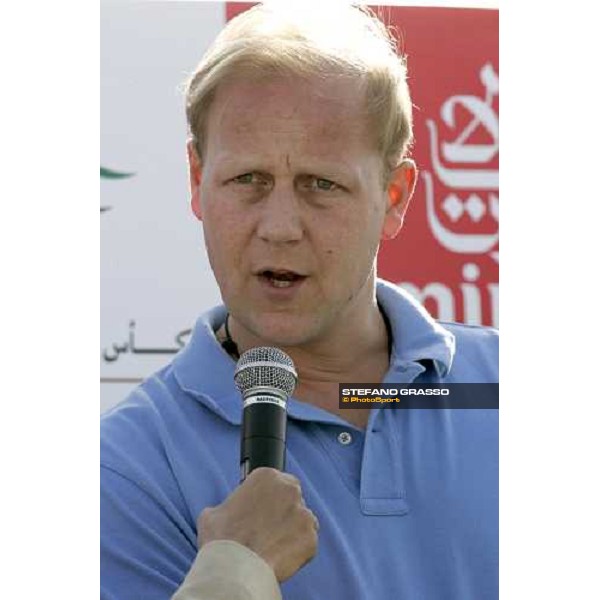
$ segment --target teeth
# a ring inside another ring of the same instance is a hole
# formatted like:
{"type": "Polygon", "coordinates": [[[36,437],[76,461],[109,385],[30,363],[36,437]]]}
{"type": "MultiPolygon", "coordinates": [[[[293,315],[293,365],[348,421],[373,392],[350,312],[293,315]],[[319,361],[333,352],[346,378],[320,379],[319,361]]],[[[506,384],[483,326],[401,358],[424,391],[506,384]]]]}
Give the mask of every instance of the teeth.
{"type": "Polygon", "coordinates": [[[280,280],[271,278],[270,280],[272,285],[275,287],[280,288],[286,288],[291,286],[293,282],[292,281],[280,280]]]}

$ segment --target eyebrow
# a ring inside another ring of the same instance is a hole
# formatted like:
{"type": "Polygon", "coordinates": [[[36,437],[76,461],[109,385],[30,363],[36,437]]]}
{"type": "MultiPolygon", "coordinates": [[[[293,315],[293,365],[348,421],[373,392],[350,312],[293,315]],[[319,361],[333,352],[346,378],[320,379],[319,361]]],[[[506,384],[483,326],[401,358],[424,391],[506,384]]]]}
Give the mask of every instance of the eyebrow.
{"type": "MultiPolygon", "coordinates": [[[[352,163],[341,160],[334,162],[322,160],[318,158],[310,158],[298,167],[294,169],[303,174],[328,174],[332,176],[351,177],[360,170],[355,168],[352,163]]],[[[230,152],[223,152],[215,157],[215,163],[221,168],[237,168],[243,170],[269,171],[274,169],[271,161],[265,167],[265,161],[261,156],[246,153],[238,154],[230,152]]],[[[286,158],[286,164],[291,168],[291,162],[288,155],[286,158]]]]}

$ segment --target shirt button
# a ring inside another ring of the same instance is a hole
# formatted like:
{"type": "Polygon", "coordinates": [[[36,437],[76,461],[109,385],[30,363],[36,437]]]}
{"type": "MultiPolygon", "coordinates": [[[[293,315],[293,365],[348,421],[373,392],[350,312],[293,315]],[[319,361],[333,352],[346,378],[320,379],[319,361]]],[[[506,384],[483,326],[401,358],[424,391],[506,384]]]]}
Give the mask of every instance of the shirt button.
{"type": "Polygon", "coordinates": [[[352,441],[352,437],[350,433],[345,431],[340,433],[339,434],[337,438],[338,442],[343,445],[347,445],[351,443],[352,441]]]}

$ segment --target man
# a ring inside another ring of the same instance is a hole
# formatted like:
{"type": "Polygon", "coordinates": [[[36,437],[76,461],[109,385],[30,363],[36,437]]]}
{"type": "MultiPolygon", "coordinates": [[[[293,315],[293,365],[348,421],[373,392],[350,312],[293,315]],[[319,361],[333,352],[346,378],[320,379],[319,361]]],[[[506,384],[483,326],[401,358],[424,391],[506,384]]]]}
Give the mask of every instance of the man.
{"type": "Polygon", "coordinates": [[[497,597],[497,411],[477,410],[425,410],[339,409],[339,382],[470,383],[497,381],[497,337],[490,329],[437,323],[399,288],[377,279],[375,265],[380,241],[395,237],[401,228],[416,182],[416,166],[407,156],[411,140],[411,105],[405,67],[381,23],[357,8],[336,9],[335,21],[281,7],[257,6],[229,23],[189,81],[187,96],[191,206],[202,223],[208,254],[224,303],[199,319],[189,344],[170,365],[142,384],[130,398],[103,418],[102,594],[107,600],[137,598],[214,599],[399,598],[481,600],[497,597]],[[239,449],[241,401],[232,378],[239,353],[256,346],[278,346],[292,357],[300,378],[288,406],[287,474],[260,468],[239,485],[239,449]]]}

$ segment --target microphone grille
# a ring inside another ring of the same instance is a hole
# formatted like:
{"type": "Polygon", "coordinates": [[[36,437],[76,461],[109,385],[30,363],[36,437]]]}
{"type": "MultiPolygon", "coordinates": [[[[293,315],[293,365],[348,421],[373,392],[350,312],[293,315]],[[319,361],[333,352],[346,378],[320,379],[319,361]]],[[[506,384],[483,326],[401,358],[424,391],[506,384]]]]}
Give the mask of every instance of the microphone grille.
{"type": "Polygon", "coordinates": [[[283,392],[288,396],[292,395],[297,381],[297,374],[292,359],[284,352],[277,348],[271,347],[258,347],[250,349],[242,354],[237,364],[234,377],[235,382],[242,395],[257,387],[267,387],[274,388],[283,392]]]}

